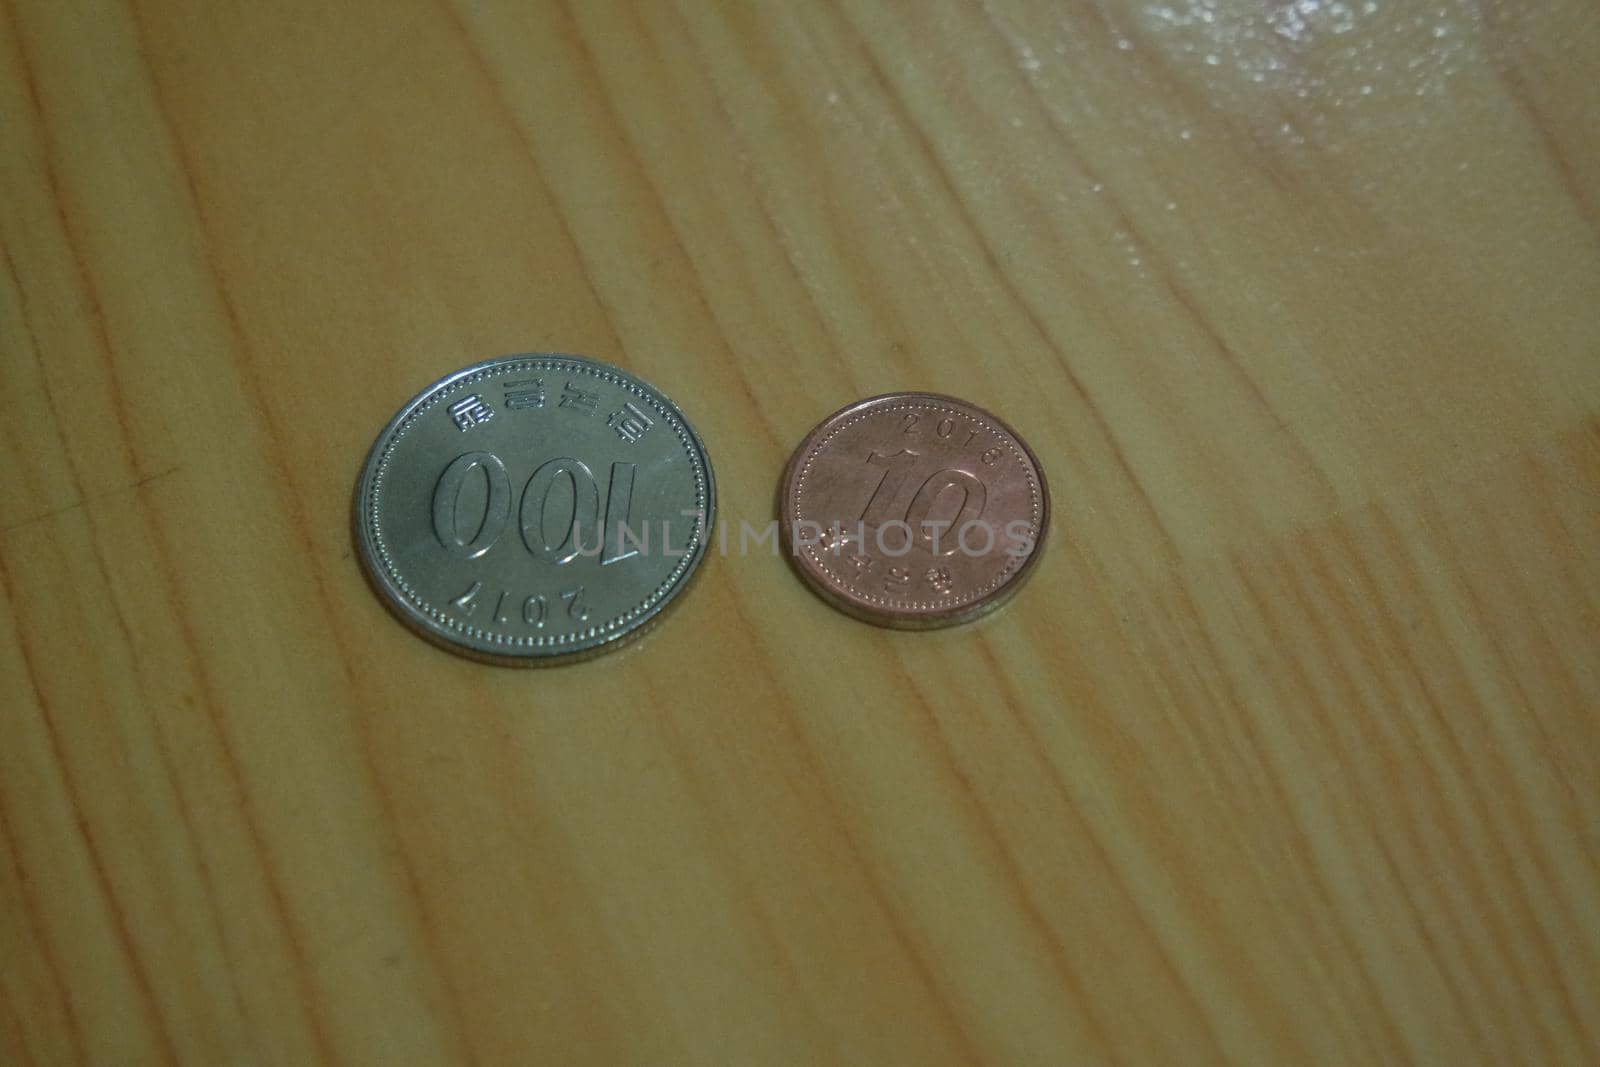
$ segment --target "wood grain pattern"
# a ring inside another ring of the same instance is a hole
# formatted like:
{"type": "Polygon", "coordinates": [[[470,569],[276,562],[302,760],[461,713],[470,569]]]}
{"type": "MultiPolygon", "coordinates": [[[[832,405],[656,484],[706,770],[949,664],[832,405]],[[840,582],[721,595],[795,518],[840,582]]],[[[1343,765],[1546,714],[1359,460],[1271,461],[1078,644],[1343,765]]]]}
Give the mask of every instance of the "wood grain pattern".
{"type": "Polygon", "coordinates": [[[1586,2],[882,1],[237,3],[0,1],[0,1063],[1597,1063],[1600,1043],[1600,25],[1586,2]],[[1058,499],[1054,534],[1033,583],[997,618],[949,633],[880,633],[825,608],[769,554],[714,556],[673,617],[636,645],[589,663],[535,673],[486,668],[429,648],[387,617],[351,560],[348,495],[371,435],[421,385],[472,359],[532,349],[580,352],[632,368],[684,404],[713,452],[728,521],[765,522],[786,454],[821,416],[857,396],[901,388],[954,392],[1005,415],[1040,453],[1058,499]]]}

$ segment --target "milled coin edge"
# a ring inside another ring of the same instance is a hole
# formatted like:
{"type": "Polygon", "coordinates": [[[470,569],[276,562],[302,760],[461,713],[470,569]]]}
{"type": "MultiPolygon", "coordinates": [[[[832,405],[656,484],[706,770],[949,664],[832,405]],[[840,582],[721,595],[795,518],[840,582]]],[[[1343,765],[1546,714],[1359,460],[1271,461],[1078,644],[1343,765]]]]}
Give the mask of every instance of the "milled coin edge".
{"type": "Polygon", "coordinates": [[[364,576],[385,608],[409,629],[434,645],[464,658],[497,666],[532,667],[568,665],[614,650],[650,631],[698,575],[715,523],[717,496],[714,467],[704,441],[678,404],[658,387],[625,369],[589,357],[559,352],[530,352],[490,358],[473,363],[431,383],[410,398],[380,430],[365,456],[354,488],[351,512],[351,533],[364,576]],[[414,607],[378,557],[368,529],[370,491],[386,446],[397,428],[434,393],[454,387],[460,380],[507,363],[544,359],[562,360],[583,364],[630,380],[660,398],[678,418],[705,471],[705,517],[697,541],[678,581],[631,627],[599,636],[590,642],[557,652],[532,649],[525,652],[502,652],[463,642],[459,636],[441,627],[414,607]]]}

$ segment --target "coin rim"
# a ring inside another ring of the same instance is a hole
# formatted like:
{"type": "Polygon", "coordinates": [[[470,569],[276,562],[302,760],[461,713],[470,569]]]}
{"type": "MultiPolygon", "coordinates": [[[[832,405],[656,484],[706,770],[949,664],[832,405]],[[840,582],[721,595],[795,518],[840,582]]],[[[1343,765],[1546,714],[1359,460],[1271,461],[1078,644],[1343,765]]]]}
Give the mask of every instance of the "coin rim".
{"type": "Polygon", "coordinates": [[[996,610],[1011,599],[1031,575],[1043,553],[1050,525],[1051,501],[1047,479],[1037,455],[1009,423],[973,402],[947,394],[922,391],[904,391],[879,394],[850,403],[820,420],[792,452],[779,484],[778,510],[780,542],[791,567],[818,596],[834,608],[861,621],[886,628],[906,630],[926,630],[965,624],[996,610]],[[927,401],[955,404],[975,412],[1009,435],[1032,465],[1038,481],[1040,518],[1032,552],[1005,583],[976,601],[939,611],[910,614],[880,609],[845,594],[827,582],[826,577],[808,567],[793,545],[793,526],[796,518],[793,491],[806,457],[821,437],[837,423],[871,407],[907,401],[927,401]]]}
{"type": "Polygon", "coordinates": [[[588,357],[560,352],[531,352],[489,358],[466,366],[431,383],[409,399],[381,429],[367,453],[355,486],[351,511],[352,533],[365,577],[388,609],[407,627],[431,643],[463,657],[492,665],[530,667],[564,665],[604,654],[649,632],[699,572],[710,540],[709,531],[714,528],[717,500],[714,468],[704,442],[679,405],[657,387],[625,369],[588,357]],[[595,638],[587,643],[553,652],[532,647],[520,652],[502,652],[463,643],[458,635],[435,623],[411,604],[379,560],[368,530],[368,506],[371,484],[384,451],[394,432],[416,409],[441,390],[448,390],[462,379],[502,364],[553,358],[580,364],[626,379],[649,391],[675,414],[700,459],[705,475],[706,513],[698,543],[676,584],[630,626],[595,638]]]}

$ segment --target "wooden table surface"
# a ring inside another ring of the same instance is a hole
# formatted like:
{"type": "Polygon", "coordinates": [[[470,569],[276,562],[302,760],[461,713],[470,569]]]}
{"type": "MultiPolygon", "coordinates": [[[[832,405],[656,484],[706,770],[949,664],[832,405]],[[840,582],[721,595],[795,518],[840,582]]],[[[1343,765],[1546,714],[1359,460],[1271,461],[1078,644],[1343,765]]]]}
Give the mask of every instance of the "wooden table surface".
{"type": "Polygon", "coordinates": [[[1600,1053],[1600,24],[1589,0],[786,2],[0,0],[0,595],[0,1064],[367,1064],[1596,1063],[1600,1053]],[[519,351],[578,351],[634,370],[681,402],[711,449],[727,521],[767,522],[781,465],[812,424],[851,399],[900,388],[953,392],[1002,414],[1034,445],[1054,487],[1056,517],[1037,576],[1004,612],[972,627],[928,633],[881,632],[829,609],[768,551],[711,556],[681,605],[651,635],[607,657],[537,672],[480,666],[426,645],[392,619],[362,580],[349,537],[350,490],[373,434],[413,392],[468,361],[519,351]]]}

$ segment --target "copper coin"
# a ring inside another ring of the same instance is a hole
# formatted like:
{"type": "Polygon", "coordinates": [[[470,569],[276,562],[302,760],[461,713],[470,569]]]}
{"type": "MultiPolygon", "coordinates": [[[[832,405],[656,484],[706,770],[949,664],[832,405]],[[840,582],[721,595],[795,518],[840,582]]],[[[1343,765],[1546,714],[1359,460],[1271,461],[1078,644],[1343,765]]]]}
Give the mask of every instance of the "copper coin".
{"type": "Polygon", "coordinates": [[[788,463],[780,491],[780,530],[786,551],[800,575],[830,604],[867,622],[899,628],[928,628],[965,622],[999,606],[1017,590],[1038,559],[1049,522],[1049,495],[1039,462],[1019,436],[997,417],[963,400],[931,393],[895,393],[864,399],[829,416],[806,437],[788,463]]]}

